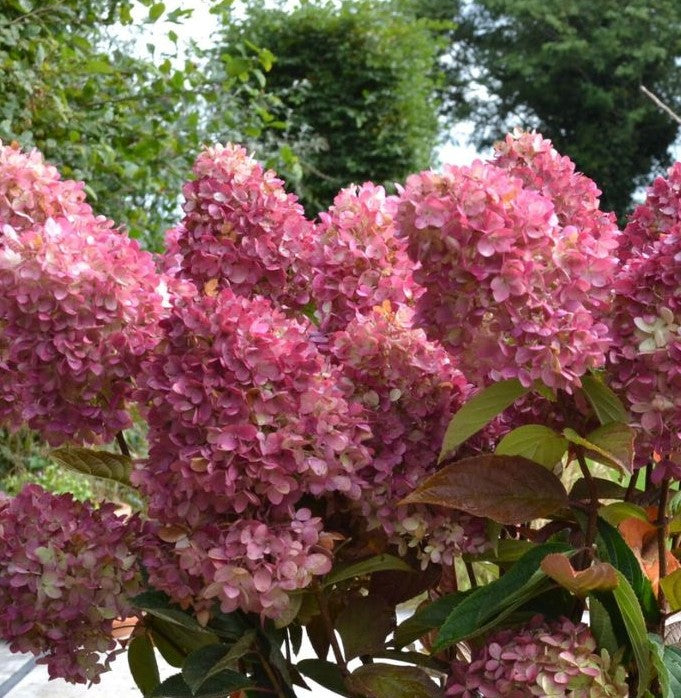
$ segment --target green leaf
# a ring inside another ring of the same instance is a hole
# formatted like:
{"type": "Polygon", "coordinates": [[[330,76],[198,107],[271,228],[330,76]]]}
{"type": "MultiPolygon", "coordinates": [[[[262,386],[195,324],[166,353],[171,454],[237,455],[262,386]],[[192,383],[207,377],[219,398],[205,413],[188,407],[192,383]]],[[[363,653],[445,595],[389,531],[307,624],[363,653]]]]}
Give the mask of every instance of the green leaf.
{"type": "Polygon", "coordinates": [[[346,683],[352,692],[366,698],[443,698],[444,692],[429,677],[423,670],[414,667],[375,663],[362,666],[357,669],[346,679],[346,683]]]}
{"type": "Polygon", "coordinates": [[[669,604],[671,612],[675,612],[681,610],[681,570],[677,570],[660,579],[660,583],[666,599],[669,604]]]}
{"type": "Polygon", "coordinates": [[[546,426],[535,424],[521,426],[506,434],[499,443],[495,451],[496,455],[519,455],[536,462],[550,469],[560,462],[568,447],[568,440],[546,426]]]}
{"type": "Polygon", "coordinates": [[[131,487],[130,476],[132,469],[132,460],[126,456],[109,452],[77,447],[63,447],[57,449],[53,449],[50,453],[52,457],[59,465],[71,470],[98,478],[109,480],[131,487]]]}
{"type": "Polygon", "coordinates": [[[250,652],[253,646],[256,636],[256,630],[250,629],[230,647],[226,653],[220,658],[215,663],[206,673],[204,679],[205,680],[223,671],[228,670],[236,669],[239,660],[250,652]]]}
{"type": "Polygon", "coordinates": [[[625,425],[613,422],[598,428],[586,438],[581,436],[571,428],[565,428],[562,433],[569,441],[586,449],[590,453],[590,457],[607,466],[614,468],[627,475],[631,474],[633,455],[633,430],[625,425]],[[594,437],[614,450],[609,450],[590,439],[594,437]],[[627,442],[630,448],[627,450],[627,442]]]}
{"type": "Polygon", "coordinates": [[[157,21],[161,17],[165,11],[166,7],[163,2],[159,2],[152,5],[149,10],[148,17],[148,21],[152,23],[157,21]]]}
{"type": "Polygon", "coordinates": [[[612,658],[619,648],[618,642],[613,627],[612,620],[606,608],[595,595],[591,594],[588,598],[589,616],[589,624],[599,649],[606,649],[612,658]]]}
{"type": "Polygon", "coordinates": [[[204,635],[212,637],[216,643],[218,638],[210,631],[204,628],[196,621],[194,617],[186,613],[170,602],[167,596],[161,592],[155,591],[146,591],[133,598],[133,603],[137,608],[166,621],[182,627],[200,635],[204,635]]]}
{"type": "Polygon", "coordinates": [[[622,402],[612,390],[599,378],[592,376],[582,376],[582,389],[594,410],[601,424],[610,424],[610,422],[622,422],[626,424],[630,421],[630,416],[622,402]]]}
{"type": "Polygon", "coordinates": [[[616,528],[599,517],[597,521],[597,535],[596,542],[599,559],[609,562],[625,576],[635,593],[641,605],[645,618],[650,625],[655,625],[659,623],[659,609],[649,579],[643,574],[640,564],[629,546],[616,528]]]}
{"type": "Polygon", "coordinates": [[[664,652],[665,648],[658,635],[648,634],[651,650],[651,657],[654,668],[656,672],[660,691],[660,698],[675,698],[678,694],[673,693],[671,689],[671,678],[670,673],[664,662],[664,652]]]}
{"type": "Polygon", "coordinates": [[[529,540],[520,540],[504,538],[498,541],[495,551],[490,551],[477,555],[464,556],[464,559],[470,559],[476,561],[487,560],[498,564],[505,565],[515,562],[521,558],[527,552],[537,545],[529,540]]]}
{"type": "Polygon", "coordinates": [[[145,697],[149,696],[160,683],[159,671],[153,646],[147,634],[134,636],[129,645],[127,653],[128,662],[131,674],[136,685],[145,697]]]}
{"type": "Polygon", "coordinates": [[[588,434],[586,438],[591,443],[598,447],[610,457],[614,456],[619,468],[623,467],[627,474],[631,473],[633,469],[634,447],[635,432],[634,429],[625,424],[618,422],[613,422],[599,427],[588,434]]]}
{"type": "Polygon", "coordinates": [[[109,74],[115,72],[114,66],[107,60],[103,58],[94,58],[85,62],[82,67],[83,72],[95,74],[109,74]]]}
{"type": "MultiPolygon", "coordinates": [[[[621,499],[625,496],[626,488],[611,480],[603,478],[594,477],[593,480],[599,499],[621,499]]],[[[580,478],[574,484],[570,492],[570,499],[585,500],[590,499],[590,494],[588,485],[585,478],[580,478]]]]}
{"type": "Polygon", "coordinates": [[[427,478],[410,494],[400,504],[428,504],[458,509],[479,517],[486,517],[503,524],[516,524],[539,518],[545,518],[569,504],[567,494],[560,480],[543,466],[520,456],[481,455],[464,459],[447,465],[433,475],[427,478]]]}
{"type": "Polygon", "coordinates": [[[485,632],[489,627],[532,598],[545,590],[552,584],[539,568],[540,564],[544,557],[552,553],[566,553],[572,549],[564,543],[552,542],[540,545],[527,552],[508,572],[494,582],[478,588],[454,607],[442,626],[433,649],[437,651],[453,644],[485,632]]]}
{"type": "Polygon", "coordinates": [[[495,383],[480,392],[471,399],[454,415],[447,428],[444,438],[439,460],[440,462],[454,452],[456,448],[481,429],[520,397],[528,392],[517,379],[513,379],[495,383]]]}
{"type": "Polygon", "coordinates": [[[677,647],[665,646],[663,656],[663,662],[668,671],[669,691],[669,695],[673,698],[678,698],[681,694],[681,650],[677,647]]]}
{"type": "Polygon", "coordinates": [[[463,600],[472,594],[473,589],[462,592],[458,592],[444,596],[418,609],[414,614],[399,625],[394,634],[394,643],[396,647],[403,647],[421,638],[432,630],[443,625],[448,617],[463,600]]]}
{"type": "Polygon", "coordinates": [[[211,633],[198,632],[157,617],[150,615],[145,619],[145,623],[149,629],[153,642],[165,660],[173,667],[181,667],[186,657],[198,648],[218,642],[218,638],[211,633]]]}
{"type": "Polygon", "coordinates": [[[345,686],[342,674],[339,665],[320,659],[306,659],[297,663],[296,668],[305,676],[327,689],[342,696],[349,696],[350,694],[345,686]]]}
{"type": "Polygon", "coordinates": [[[350,564],[331,571],[324,579],[323,586],[327,587],[340,582],[357,577],[365,576],[374,572],[385,570],[393,570],[412,571],[408,564],[396,557],[389,554],[381,554],[362,561],[350,564]]]}
{"type": "Polygon", "coordinates": [[[184,681],[181,674],[175,674],[161,683],[152,694],[152,698],[192,698],[193,693],[184,681]]]}
{"type": "Polygon", "coordinates": [[[352,599],[336,618],[335,627],[342,640],[346,659],[350,659],[382,650],[385,646],[385,639],[395,626],[395,610],[379,597],[368,596],[352,599]]]}
{"type": "Polygon", "coordinates": [[[222,690],[227,694],[254,685],[248,677],[230,669],[215,670],[215,666],[223,659],[229,650],[229,647],[223,644],[212,644],[200,648],[191,653],[184,662],[182,668],[182,675],[185,682],[196,695],[199,691],[203,692],[209,685],[222,690]]]}
{"type": "Polygon", "coordinates": [[[652,671],[650,650],[645,622],[641,608],[635,593],[625,575],[617,570],[618,585],[612,592],[623,619],[631,645],[638,669],[637,698],[643,696],[649,686],[652,679],[652,671]]]}
{"type": "Polygon", "coordinates": [[[623,404],[614,392],[601,380],[594,376],[585,376],[581,378],[582,384],[582,388],[593,408],[599,421],[604,425],[614,422],[628,423],[630,420],[630,416],[623,404]]]}
{"type": "Polygon", "coordinates": [[[624,520],[630,518],[636,518],[648,522],[648,518],[644,508],[629,502],[619,501],[600,507],[598,511],[598,515],[612,525],[616,526],[624,520]]]}

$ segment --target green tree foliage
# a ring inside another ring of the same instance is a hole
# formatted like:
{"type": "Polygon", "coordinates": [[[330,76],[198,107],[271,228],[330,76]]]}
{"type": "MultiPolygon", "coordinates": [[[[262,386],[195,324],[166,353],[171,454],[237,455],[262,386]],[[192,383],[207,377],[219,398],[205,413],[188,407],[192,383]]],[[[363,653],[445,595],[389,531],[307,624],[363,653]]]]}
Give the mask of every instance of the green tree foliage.
{"type": "MultiPolygon", "coordinates": [[[[667,150],[677,134],[677,125],[639,92],[642,83],[673,107],[681,105],[681,4],[676,0],[598,0],[477,0],[463,4],[449,60],[454,91],[458,96],[454,111],[458,117],[470,117],[477,123],[476,138],[480,146],[499,138],[511,125],[535,126],[603,188],[605,206],[621,214],[629,207],[632,191],[651,170],[658,170],[668,162],[667,150]]],[[[437,12],[450,3],[425,0],[426,12],[437,12]]]]}
{"type": "Polygon", "coordinates": [[[226,27],[223,44],[227,46],[247,39],[270,50],[276,59],[268,78],[268,89],[283,101],[278,120],[289,121],[293,136],[303,147],[297,150],[302,173],[297,189],[308,211],[313,213],[328,206],[339,189],[351,182],[360,183],[368,179],[388,183],[400,180],[408,173],[429,166],[438,131],[437,106],[435,98],[437,51],[429,21],[416,18],[406,3],[347,0],[341,3],[303,3],[295,9],[268,9],[258,2],[250,4],[247,18],[239,24],[226,27]]]}
{"type": "MultiPolygon", "coordinates": [[[[162,18],[180,24],[188,11],[182,10],[166,11],[165,4],[148,0],[0,0],[0,136],[3,141],[17,140],[23,147],[37,146],[48,159],[59,166],[64,176],[92,182],[91,199],[98,211],[125,225],[149,247],[159,248],[164,230],[177,220],[179,190],[202,143],[212,140],[242,140],[245,130],[256,127],[262,120],[254,107],[265,101],[262,58],[256,50],[242,57],[239,70],[208,76],[201,66],[207,56],[194,45],[183,58],[178,52],[160,56],[151,45],[149,55],[140,57],[120,36],[133,33],[133,12],[142,10],[149,24],[162,18]],[[220,93],[220,114],[218,119],[212,106],[220,93]]],[[[176,43],[180,27],[168,36],[176,43]]]]}

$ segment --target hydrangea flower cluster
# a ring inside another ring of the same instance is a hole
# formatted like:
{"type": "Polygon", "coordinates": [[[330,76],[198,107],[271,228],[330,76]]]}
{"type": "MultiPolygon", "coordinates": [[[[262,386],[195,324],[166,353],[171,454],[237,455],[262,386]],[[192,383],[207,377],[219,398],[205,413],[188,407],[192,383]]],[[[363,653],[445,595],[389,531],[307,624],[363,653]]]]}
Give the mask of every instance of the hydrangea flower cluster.
{"type": "MultiPolygon", "coordinates": [[[[317,496],[337,492],[356,500],[361,494],[360,470],[368,463],[369,454],[363,443],[370,434],[360,404],[349,404],[338,386],[338,376],[309,339],[309,324],[289,319],[264,299],[247,300],[226,289],[215,297],[203,296],[197,299],[178,299],[171,316],[161,323],[166,338],[142,368],[137,398],[148,405],[150,455],[147,463],[133,475],[135,481],[149,498],[149,514],[163,523],[184,527],[189,533],[175,544],[178,552],[186,546],[195,548],[191,554],[211,561],[215,571],[200,570],[208,582],[221,581],[219,597],[225,608],[235,603],[245,609],[268,613],[267,599],[252,594],[246,581],[230,583],[227,576],[236,569],[251,570],[255,585],[254,566],[245,558],[231,557],[246,549],[232,538],[243,526],[246,531],[255,520],[274,527],[268,536],[281,538],[279,524],[301,522],[301,535],[292,534],[302,552],[294,554],[299,584],[309,578],[299,570],[323,568],[316,557],[308,566],[300,559],[318,542],[318,521],[297,515],[294,507],[304,494],[317,496]],[[218,520],[230,534],[212,526],[218,520]],[[222,557],[213,555],[214,549],[223,550],[222,557]],[[241,588],[236,603],[233,592],[241,588]]],[[[189,562],[189,551],[177,558],[187,571],[195,575],[200,565],[189,562]]],[[[290,564],[286,570],[270,571],[271,579],[289,579],[290,564]]],[[[271,540],[265,547],[276,548],[271,540]]],[[[276,563],[284,566],[285,556],[276,563]]]]}
{"type": "MultiPolygon", "coordinates": [[[[417,324],[459,358],[463,372],[477,383],[516,377],[527,387],[538,378],[550,387],[571,390],[587,370],[603,365],[609,341],[606,325],[594,318],[594,310],[603,311],[604,290],[616,270],[616,260],[611,253],[617,243],[613,222],[587,203],[580,208],[555,192],[561,190],[557,183],[539,188],[537,181],[527,182],[529,166],[518,167],[510,156],[494,164],[477,161],[470,167],[447,166],[441,174],[430,171],[409,177],[398,208],[399,234],[408,238],[411,258],[421,263],[414,278],[427,289],[417,304],[417,324]]],[[[541,166],[565,170],[565,159],[556,157],[541,166]]],[[[555,178],[567,192],[573,183],[564,171],[555,178]]],[[[550,179],[538,168],[540,181],[550,179]]]]}
{"type": "Polygon", "coordinates": [[[681,219],[681,162],[676,162],[668,171],[666,177],[658,176],[648,189],[645,202],[637,207],[629,219],[620,242],[619,253],[620,259],[625,260],[632,256],[645,256],[653,251],[654,243],[662,236],[677,229],[681,219]]]}
{"type": "Polygon", "coordinates": [[[615,298],[611,320],[614,342],[611,357],[614,384],[627,398],[636,423],[643,430],[645,438],[640,440],[642,446],[656,448],[663,456],[678,448],[681,419],[681,327],[681,192],[678,188],[681,167],[670,170],[670,181],[666,187],[658,180],[650,192],[646,204],[638,209],[635,231],[646,237],[648,247],[645,254],[632,254],[615,282],[615,298]],[[662,195],[675,192],[678,198],[674,201],[662,195]],[[643,221],[650,221],[651,228],[644,230],[643,221]],[[657,210],[661,204],[664,211],[657,210]]]}
{"type": "Polygon", "coordinates": [[[0,178],[3,182],[3,166],[8,163],[12,185],[5,188],[1,206],[5,206],[0,259],[0,419],[18,426],[23,422],[37,430],[53,445],[68,439],[92,442],[109,440],[130,422],[123,405],[130,392],[130,377],[135,374],[141,358],[157,341],[157,322],[163,313],[167,286],[155,270],[153,258],[125,235],[112,229],[112,222],[93,215],[88,205],[82,202],[82,189],[77,183],[59,181],[57,174],[34,153],[26,156],[11,148],[0,149],[0,178]]]}
{"type": "Polygon", "coordinates": [[[320,518],[312,517],[309,509],[301,508],[291,516],[270,520],[228,517],[219,525],[212,523],[178,534],[173,551],[148,546],[144,560],[153,587],[164,591],[183,606],[192,606],[197,611],[209,611],[214,599],[218,599],[222,611],[228,613],[238,609],[256,612],[278,619],[285,615],[290,605],[288,592],[307,587],[315,576],[329,573],[332,563],[320,518]]]}
{"type": "Polygon", "coordinates": [[[173,234],[172,256],[181,255],[182,274],[195,283],[199,290],[229,287],[235,294],[249,297],[258,293],[284,306],[299,307],[309,301],[309,274],[307,263],[312,243],[312,224],[305,218],[303,209],[294,195],[286,193],[283,181],[250,157],[244,148],[229,144],[206,149],[198,158],[194,166],[195,179],[184,186],[184,218],[173,234]]]}
{"type": "Polygon", "coordinates": [[[328,211],[320,214],[311,261],[313,269],[312,290],[322,331],[331,332],[343,329],[359,313],[368,312],[373,307],[387,301],[399,304],[411,302],[417,293],[412,274],[413,264],[407,256],[403,241],[396,238],[394,221],[397,210],[397,197],[385,195],[383,187],[365,183],[360,187],[354,186],[341,190],[328,211]]]}
{"type": "MultiPolygon", "coordinates": [[[[92,210],[85,200],[84,183],[70,180],[62,180],[56,167],[44,161],[42,154],[35,149],[24,154],[15,143],[4,147],[0,141],[0,227],[10,226],[15,232],[21,232],[43,224],[49,219],[68,218],[92,215],[92,210]]],[[[2,240],[2,230],[0,230],[0,245],[2,240]]]]}
{"type": "Polygon", "coordinates": [[[478,551],[484,542],[484,523],[468,516],[421,507],[398,507],[397,503],[435,470],[443,437],[452,414],[459,408],[470,391],[470,387],[442,347],[428,341],[422,330],[411,328],[412,311],[404,306],[395,310],[388,301],[365,315],[360,315],[350,322],[345,330],[335,333],[330,340],[330,352],[337,362],[342,376],[340,383],[349,399],[360,402],[366,409],[373,435],[368,444],[374,450],[371,464],[361,472],[367,485],[360,502],[362,514],[368,521],[369,528],[381,526],[392,542],[404,547],[414,547],[423,561],[450,562],[455,554],[478,551]]]}
{"type": "Polygon", "coordinates": [[[612,664],[606,649],[597,654],[596,643],[587,626],[581,623],[576,625],[565,618],[548,622],[538,615],[525,627],[500,631],[489,637],[485,645],[473,651],[472,662],[454,661],[445,695],[472,698],[479,696],[487,698],[526,698],[530,696],[546,696],[572,698],[624,698],[629,695],[624,667],[612,664]]]}
{"type": "Polygon", "coordinates": [[[105,504],[96,509],[89,505],[75,501],[70,495],[52,495],[36,485],[30,485],[14,498],[0,500],[0,638],[8,642],[12,651],[39,654],[38,663],[47,664],[51,678],[61,677],[75,683],[97,682],[116,654],[116,643],[112,636],[113,619],[129,617],[134,612],[128,599],[142,591],[140,573],[136,560],[136,548],[145,531],[137,516],[126,520],[116,515],[114,504],[105,504]]]}

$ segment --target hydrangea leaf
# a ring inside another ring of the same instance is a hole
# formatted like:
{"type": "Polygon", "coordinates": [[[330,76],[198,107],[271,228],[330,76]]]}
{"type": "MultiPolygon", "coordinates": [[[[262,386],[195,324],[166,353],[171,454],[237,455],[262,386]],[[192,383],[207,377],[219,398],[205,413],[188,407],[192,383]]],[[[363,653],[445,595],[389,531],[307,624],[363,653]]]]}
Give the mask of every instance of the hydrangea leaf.
{"type": "Polygon", "coordinates": [[[638,670],[638,680],[636,696],[639,698],[644,695],[650,684],[653,674],[651,660],[651,653],[646,632],[646,626],[641,607],[632,588],[627,579],[621,572],[617,570],[618,585],[613,591],[614,597],[622,616],[623,621],[627,631],[638,670]]]}
{"type": "Polygon", "coordinates": [[[350,600],[348,605],[342,610],[336,619],[335,626],[342,640],[346,659],[350,659],[382,650],[385,646],[385,639],[395,626],[395,610],[379,597],[367,596],[350,600]]]}
{"type": "Polygon", "coordinates": [[[341,696],[350,696],[349,692],[345,687],[340,667],[336,664],[322,659],[306,659],[297,663],[296,667],[303,675],[327,689],[341,696]]]}
{"type": "Polygon", "coordinates": [[[523,387],[517,379],[510,379],[493,384],[476,395],[471,399],[454,415],[447,428],[444,438],[439,460],[441,461],[454,452],[456,448],[480,430],[519,398],[528,392],[528,389],[523,387]]]}
{"type": "Polygon", "coordinates": [[[681,610],[681,569],[679,569],[660,579],[660,583],[666,599],[669,604],[671,612],[675,612],[681,610]]]}
{"type": "Polygon", "coordinates": [[[521,456],[480,455],[468,458],[449,464],[422,482],[401,504],[428,504],[462,510],[475,516],[486,517],[503,524],[516,524],[539,518],[545,518],[569,504],[567,494],[559,479],[544,467],[521,456]]]}
{"type": "Polygon", "coordinates": [[[147,633],[135,636],[129,644],[127,655],[130,671],[136,685],[145,697],[149,696],[160,683],[159,671],[153,646],[147,633]]]}
{"type": "Polygon", "coordinates": [[[600,379],[595,376],[583,376],[581,380],[582,384],[582,388],[593,408],[595,413],[602,425],[608,424],[612,422],[618,422],[627,423],[630,417],[625,407],[615,393],[600,379]]]}
{"type": "Polygon", "coordinates": [[[584,597],[591,591],[609,591],[615,588],[618,583],[615,568],[608,563],[596,562],[590,567],[584,570],[576,571],[572,566],[568,557],[564,554],[556,553],[545,556],[540,565],[543,572],[569,591],[577,596],[584,597]]]}
{"type": "Polygon", "coordinates": [[[443,698],[443,692],[421,668],[378,663],[363,665],[355,670],[346,680],[346,684],[354,694],[367,698],[443,698]]]}
{"type": "Polygon", "coordinates": [[[571,428],[564,429],[563,434],[567,440],[574,444],[585,448],[593,459],[605,465],[616,469],[629,476],[632,472],[634,431],[625,424],[612,422],[593,431],[586,437],[581,436],[571,428]]]}
{"type": "Polygon", "coordinates": [[[530,424],[518,427],[504,436],[499,443],[495,451],[496,455],[520,455],[551,469],[560,461],[567,450],[568,442],[565,438],[546,426],[537,424],[530,424]]]}
{"type": "Polygon", "coordinates": [[[133,464],[130,457],[105,451],[76,447],[62,447],[51,451],[52,458],[60,465],[68,469],[84,474],[103,479],[111,480],[131,488],[130,477],[133,464]]]}
{"type": "Polygon", "coordinates": [[[323,585],[328,586],[350,579],[371,574],[371,573],[386,570],[393,570],[412,571],[408,564],[396,557],[389,554],[381,554],[356,563],[351,564],[334,570],[325,577],[323,585]]]}
{"type": "Polygon", "coordinates": [[[540,545],[527,552],[508,572],[497,580],[477,589],[455,606],[441,627],[433,649],[437,651],[460,641],[480,634],[527,601],[547,589],[548,578],[539,568],[541,562],[546,555],[553,553],[567,553],[571,548],[564,543],[552,542],[540,545]]]}

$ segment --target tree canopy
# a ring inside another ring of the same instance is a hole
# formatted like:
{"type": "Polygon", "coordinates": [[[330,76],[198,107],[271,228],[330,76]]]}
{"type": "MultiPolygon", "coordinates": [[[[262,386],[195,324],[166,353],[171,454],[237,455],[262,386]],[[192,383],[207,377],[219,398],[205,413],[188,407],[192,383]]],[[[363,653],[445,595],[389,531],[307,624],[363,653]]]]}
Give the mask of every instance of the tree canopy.
{"type": "MultiPolygon", "coordinates": [[[[629,0],[625,3],[618,0],[476,0],[462,5],[448,60],[450,79],[449,107],[457,118],[469,117],[475,120],[477,145],[488,144],[514,125],[534,126],[577,162],[577,167],[597,181],[604,191],[604,205],[622,214],[628,208],[633,190],[651,172],[668,164],[668,148],[675,138],[679,126],[640,92],[642,83],[674,108],[681,104],[681,66],[681,5],[675,0],[629,0]]],[[[441,14],[444,4],[426,0],[425,12],[441,14]]]]}
{"type": "Polygon", "coordinates": [[[370,177],[379,182],[390,183],[403,178],[407,173],[428,166],[438,135],[437,105],[435,100],[437,48],[429,21],[417,18],[406,3],[346,0],[339,5],[329,2],[300,4],[296,9],[266,8],[260,3],[250,4],[247,18],[241,23],[226,28],[223,42],[227,47],[240,39],[251,41],[270,50],[277,58],[268,76],[268,90],[282,100],[282,111],[301,144],[300,159],[303,173],[297,191],[310,212],[328,207],[339,188],[351,182],[361,183],[370,177]]]}
{"type": "MultiPolygon", "coordinates": [[[[90,182],[89,194],[97,210],[127,227],[148,246],[158,248],[164,230],[176,221],[178,205],[177,193],[203,141],[246,138],[245,132],[262,122],[256,107],[265,102],[263,69],[268,59],[255,48],[241,58],[238,71],[215,71],[209,76],[200,67],[206,54],[194,45],[184,58],[177,52],[160,55],[150,44],[148,56],[137,55],[114,28],[132,27],[134,6],[144,11],[148,23],[162,18],[180,24],[188,12],[180,9],[165,13],[165,5],[144,0],[43,0],[13,0],[0,4],[0,89],[4,97],[0,109],[0,139],[19,142],[24,147],[37,146],[47,157],[59,165],[64,176],[90,182]],[[210,106],[220,93],[220,118],[210,106]]],[[[177,33],[170,32],[170,38],[177,43],[177,33]]],[[[244,47],[232,46],[232,52],[242,51],[244,47]]],[[[224,51],[223,62],[230,56],[224,51]]]]}

